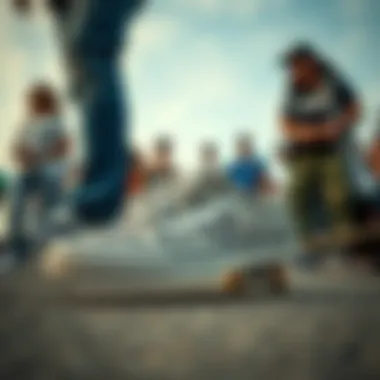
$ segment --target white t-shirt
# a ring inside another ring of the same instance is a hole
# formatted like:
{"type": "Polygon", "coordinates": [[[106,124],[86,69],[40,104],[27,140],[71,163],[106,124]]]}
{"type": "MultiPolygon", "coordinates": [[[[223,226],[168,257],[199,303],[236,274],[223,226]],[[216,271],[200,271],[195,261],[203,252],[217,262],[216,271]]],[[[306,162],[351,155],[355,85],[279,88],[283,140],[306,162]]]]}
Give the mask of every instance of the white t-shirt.
{"type": "Polygon", "coordinates": [[[52,170],[58,170],[66,164],[66,157],[60,157],[52,160],[48,155],[51,150],[58,142],[67,137],[67,133],[62,122],[58,116],[49,116],[34,119],[29,122],[23,127],[19,137],[19,141],[26,149],[30,150],[39,157],[41,164],[41,169],[52,170]]]}

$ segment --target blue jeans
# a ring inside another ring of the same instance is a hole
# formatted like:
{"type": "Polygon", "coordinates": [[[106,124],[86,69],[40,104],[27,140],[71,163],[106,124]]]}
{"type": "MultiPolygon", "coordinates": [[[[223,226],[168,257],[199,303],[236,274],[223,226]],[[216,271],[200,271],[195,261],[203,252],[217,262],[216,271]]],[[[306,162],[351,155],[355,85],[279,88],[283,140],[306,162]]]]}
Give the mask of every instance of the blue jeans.
{"type": "Polygon", "coordinates": [[[60,175],[54,175],[41,171],[36,171],[22,174],[17,178],[12,189],[12,194],[9,238],[10,248],[15,255],[21,260],[27,259],[33,249],[33,245],[42,243],[43,235],[48,234],[49,224],[49,215],[53,208],[59,204],[63,196],[63,177],[60,175]],[[33,221],[37,227],[36,233],[31,240],[26,230],[26,221],[29,216],[28,209],[32,200],[37,202],[37,212],[33,221]]]}
{"type": "Polygon", "coordinates": [[[77,213],[82,220],[95,223],[109,220],[113,218],[121,211],[125,196],[124,185],[127,172],[128,140],[128,124],[127,113],[125,108],[126,100],[123,93],[118,61],[123,45],[124,29],[139,4],[140,0],[92,0],[84,16],[83,21],[78,32],[69,43],[70,54],[74,55],[82,73],[82,83],[85,88],[80,92],[84,94],[79,100],[83,114],[85,150],[87,155],[84,179],[81,187],[76,194],[74,203],[77,213]]]}

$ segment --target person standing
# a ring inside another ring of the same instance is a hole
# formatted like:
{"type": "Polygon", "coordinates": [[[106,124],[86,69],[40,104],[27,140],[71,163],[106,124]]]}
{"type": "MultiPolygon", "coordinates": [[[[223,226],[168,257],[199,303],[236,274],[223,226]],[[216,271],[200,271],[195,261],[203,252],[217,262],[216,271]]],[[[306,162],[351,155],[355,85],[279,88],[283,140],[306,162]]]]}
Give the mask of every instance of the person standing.
{"type": "Polygon", "coordinates": [[[347,149],[351,136],[351,131],[359,118],[360,110],[359,101],[355,93],[331,65],[329,65],[309,44],[301,44],[292,49],[285,55],[284,64],[289,79],[286,98],[281,117],[282,132],[288,143],[289,154],[292,158],[289,164],[290,183],[289,188],[289,199],[298,231],[303,242],[307,243],[316,231],[313,225],[313,217],[310,206],[310,195],[318,189],[322,203],[325,207],[332,224],[332,230],[337,241],[342,244],[349,232],[350,224],[350,199],[351,187],[349,175],[347,171],[347,149]]]}
{"type": "Polygon", "coordinates": [[[148,187],[151,189],[173,184],[178,180],[178,171],[174,161],[175,149],[174,143],[170,137],[166,136],[160,136],[154,141],[153,154],[152,159],[149,165],[148,172],[148,187]]]}
{"type": "Polygon", "coordinates": [[[271,189],[272,185],[267,172],[267,169],[263,161],[255,151],[251,137],[248,135],[244,134],[237,137],[235,144],[236,157],[232,163],[227,169],[227,175],[233,187],[245,194],[258,195],[271,189]]]}
{"type": "Polygon", "coordinates": [[[212,142],[207,142],[201,145],[199,158],[200,162],[199,165],[199,169],[187,192],[185,197],[186,201],[185,203],[191,205],[198,204],[210,199],[215,198],[226,193],[232,189],[231,183],[228,179],[220,161],[218,149],[212,142]]]}
{"type": "Polygon", "coordinates": [[[34,243],[41,244],[48,236],[50,228],[50,217],[64,197],[66,176],[68,171],[68,155],[70,151],[70,140],[62,121],[60,104],[58,97],[53,88],[45,84],[37,84],[31,88],[26,97],[27,105],[27,118],[14,145],[14,157],[18,167],[17,176],[12,191],[11,213],[9,226],[10,230],[8,238],[10,255],[23,260],[31,251],[30,240],[34,243]],[[28,217],[28,206],[31,200],[37,200],[38,208],[38,218],[33,218],[34,222],[38,222],[33,238],[29,239],[26,229],[26,221],[28,217]]]}

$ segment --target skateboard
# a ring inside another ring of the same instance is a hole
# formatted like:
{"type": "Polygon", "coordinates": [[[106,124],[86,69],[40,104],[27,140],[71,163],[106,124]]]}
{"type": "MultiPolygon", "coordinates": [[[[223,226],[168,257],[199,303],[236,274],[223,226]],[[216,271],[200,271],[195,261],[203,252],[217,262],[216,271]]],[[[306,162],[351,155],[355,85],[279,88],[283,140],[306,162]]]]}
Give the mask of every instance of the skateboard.
{"type": "Polygon", "coordinates": [[[253,266],[238,270],[233,270],[225,275],[222,282],[222,292],[227,295],[236,295],[234,296],[249,294],[263,288],[273,295],[279,295],[288,293],[290,289],[290,281],[285,264],[277,263],[272,263],[270,264],[253,266]]]}
{"type": "Polygon", "coordinates": [[[380,226],[376,224],[372,226],[367,226],[359,228],[354,228],[348,232],[343,238],[339,239],[334,235],[328,233],[313,237],[307,242],[307,250],[312,251],[327,251],[333,249],[337,249],[346,247],[350,245],[363,243],[368,240],[376,238],[380,238],[380,226]]]}
{"type": "MultiPolygon", "coordinates": [[[[298,271],[304,274],[304,270],[295,264],[295,259],[300,256],[300,251],[294,251],[294,255],[281,260],[285,250],[285,246],[282,252],[273,253],[265,258],[259,259],[256,253],[231,253],[227,255],[205,257],[201,259],[196,257],[191,261],[182,262],[178,260],[158,260],[152,263],[150,259],[131,262],[125,260],[106,265],[102,263],[97,265],[82,261],[75,255],[67,255],[62,251],[57,250],[51,253],[41,262],[43,273],[53,281],[63,282],[65,291],[82,299],[88,299],[96,295],[102,295],[106,298],[111,298],[117,295],[125,300],[141,298],[149,299],[170,297],[186,299],[186,297],[201,297],[212,294],[224,297],[237,298],[244,296],[259,294],[274,295],[285,295],[290,292],[292,288],[291,277],[289,269],[292,265],[296,267],[298,271]]],[[[311,240],[309,245],[314,251],[322,252],[341,247],[330,233],[311,240]]],[[[355,229],[346,239],[345,244],[352,244],[371,238],[380,236],[380,231],[378,227],[355,229]]]]}
{"type": "Polygon", "coordinates": [[[279,260],[259,260],[247,254],[187,262],[174,262],[166,261],[153,263],[147,262],[140,262],[109,265],[92,265],[91,263],[72,260],[76,256],[66,256],[58,251],[48,255],[41,262],[40,269],[46,278],[59,286],[64,294],[69,298],[80,300],[102,300],[120,299],[124,301],[140,299],[155,300],[162,298],[182,299],[211,297],[238,298],[247,296],[266,295],[275,296],[284,295],[290,291],[290,278],[288,274],[286,263],[279,260]]]}

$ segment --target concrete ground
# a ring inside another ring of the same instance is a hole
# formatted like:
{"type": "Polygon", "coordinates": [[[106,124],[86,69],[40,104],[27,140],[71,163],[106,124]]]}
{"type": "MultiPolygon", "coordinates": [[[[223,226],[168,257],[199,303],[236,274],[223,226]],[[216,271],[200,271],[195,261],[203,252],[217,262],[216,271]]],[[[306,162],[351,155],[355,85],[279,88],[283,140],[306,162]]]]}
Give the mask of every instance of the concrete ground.
{"type": "Polygon", "coordinates": [[[50,301],[45,296],[55,294],[55,289],[28,272],[11,279],[1,279],[0,288],[0,378],[10,380],[95,379],[189,379],[250,380],[254,378],[262,380],[365,380],[380,379],[380,297],[377,288],[343,291],[300,289],[285,297],[259,297],[240,299],[194,299],[183,302],[176,301],[108,304],[65,305],[50,301]]]}

